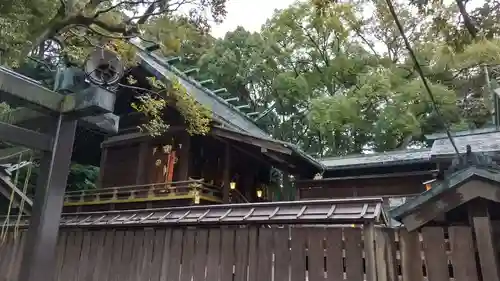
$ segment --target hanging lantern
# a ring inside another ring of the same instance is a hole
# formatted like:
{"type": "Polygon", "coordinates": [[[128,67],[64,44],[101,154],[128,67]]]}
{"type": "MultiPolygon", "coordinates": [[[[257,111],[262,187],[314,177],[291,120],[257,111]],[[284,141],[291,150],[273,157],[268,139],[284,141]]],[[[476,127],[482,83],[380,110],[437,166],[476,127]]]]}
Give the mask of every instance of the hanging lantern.
{"type": "Polygon", "coordinates": [[[427,181],[423,183],[425,186],[426,191],[430,190],[432,187],[432,183],[436,181],[436,179],[432,179],[432,180],[427,181]]]}
{"type": "Polygon", "coordinates": [[[260,189],[258,189],[257,192],[257,197],[260,198],[262,197],[263,193],[264,192],[260,189]]]}
{"type": "Polygon", "coordinates": [[[230,189],[232,190],[236,189],[236,182],[232,181],[231,183],[230,181],[230,189]]]}

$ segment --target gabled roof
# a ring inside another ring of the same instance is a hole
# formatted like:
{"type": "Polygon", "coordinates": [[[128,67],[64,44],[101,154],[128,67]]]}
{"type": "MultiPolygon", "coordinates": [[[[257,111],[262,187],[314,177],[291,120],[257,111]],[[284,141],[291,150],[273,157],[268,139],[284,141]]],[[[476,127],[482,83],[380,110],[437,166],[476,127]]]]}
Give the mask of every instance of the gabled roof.
{"type": "Polygon", "coordinates": [[[202,86],[199,82],[183,73],[175,67],[167,62],[166,58],[148,51],[139,44],[132,43],[139,49],[137,53],[142,66],[144,67],[158,78],[171,80],[176,78],[179,82],[196,101],[210,109],[213,114],[213,119],[222,125],[230,128],[236,130],[260,137],[271,138],[271,136],[258,127],[253,121],[242,112],[209,89],[202,86]]]}
{"type": "Polygon", "coordinates": [[[253,121],[242,112],[209,89],[204,87],[197,81],[186,75],[176,68],[167,62],[166,58],[147,51],[144,47],[139,44],[132,42],[138,49],[138,55],[141,65],[159,79],[166,79],[168,80],[177,79],[190,95],[199,103],[211,110],[213,119],[224,129],[267,141],[272,142],[291,150],[315,168],[319,170],[323,169],[323,165],[293,144],[277,140],[258,127],[253,121]]]}
{"type": "Polygon", "coordinates": [[[398,221],[403,222],[406,228],[410,231],[420,227],[439,216],[452,210],[476,198],[483,198],[500,203],[500,199],[497,195],[500,190],[500,171],[496,169],[490,169],[483,167],[478,167],[472,166],[465,169],[458,171],[450,176],[447,180],[433,183],[431,189],[419,195],[399,206],[389,211],[389,216],[398,221]]]}
{"type": "MultiPolygon", "coordinates": [[[[379,167],[385,166],[409,164],[430,162],[434,159],[447,159],[454,156],[455,152],[447,136],[443,134],[434,134],[425,137],[433,141],[431,148],[403,150],[392,151],[380,153],[351,155],[342,157],[321,158],[319,162],[325,166],[327,170],[338,170],[354,168],[379,167]]],[[[473,151],[478,152],[495,153],[500,151],[500,131],[490,128],[480,130],[457,132],[453,134],[454,141],[458,148],[460,153],[465,153],[467,145],[470,145],[473,151]]]]}

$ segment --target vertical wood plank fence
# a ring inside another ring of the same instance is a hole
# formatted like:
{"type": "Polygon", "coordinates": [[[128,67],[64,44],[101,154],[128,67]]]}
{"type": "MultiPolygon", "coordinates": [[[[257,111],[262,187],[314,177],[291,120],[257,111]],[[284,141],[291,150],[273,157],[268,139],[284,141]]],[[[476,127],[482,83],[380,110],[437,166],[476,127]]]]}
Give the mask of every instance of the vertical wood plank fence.
{"type": "MultiPolygon", "coordinates": [[[[480,265],[477,261],[475,245],[471,228],[466,226],[442,227],[425,227],[419,232],[409,233],[402,229],[392,229],[367,226],[363,228],[339,227],[290,226],[266,228],[262,227],[226,227],[212,228],[133,228],[121,230],[107,229],[96,230],[88,229],[62,229],[58,243],[57,254],[56,280],[65,281],[77,280],[90,281],[205,281],[300,281],[339,280],[356,281],[364,280],[391,281],[449,281],[488,281],[481,279],[480,265]]],[[[15,238],[10,233],[7,240],[0,248],[0,280],[16,280],[24,240],[22,232],[20,237],[15,238]]]]}

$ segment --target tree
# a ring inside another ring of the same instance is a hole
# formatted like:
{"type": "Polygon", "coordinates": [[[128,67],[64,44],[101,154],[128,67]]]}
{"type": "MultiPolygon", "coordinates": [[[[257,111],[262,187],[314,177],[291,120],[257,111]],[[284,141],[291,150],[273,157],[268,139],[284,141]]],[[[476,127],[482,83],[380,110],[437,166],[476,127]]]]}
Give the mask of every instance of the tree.
{"type": "Polygon", "coordinates": [[[125,39],[140,35],[142,25],[146,24],[149,20],[158,16],[171,15],[180,9],[189,9],[189,16],[187,20],[202,30],[206,31],[208,27],[208,19],[220,21],[225,14],[225,0],[198,0],[194,1],[186,0],[175,1],[165,0],[114,1],[94,0],[79,1],[73,0],[38,0],[36,1],[18,1],[10,3],[2,3],[0,7],[2,38],[6,39],[2,46],[7,52],[6,57],[9,61],[16,62],[38,48],[38,52],[43,49],[42,43],[50,40],[65,41],[75,36],[80,37],[85,35],[117,39],[125,39]],[[206,18],[207,10],[211,12],[211,17],[206,18]]]}
{"type": "Polygon", "coordinates": [[[195,66],[200,58],[210,49],[214,42],[214,40],[205,30],[201,30],[186,18],[184,17],[165,14],[151,19],[148,23],[143,26],[144,32],[144,37],[149,40],[160,43],[163,55],[168,56],[178,56],[182,57],[179,68],[191,68],[195,66]]]}
{"type": "MultiPolygon", "coordinates": [[[[0,45],[5,51],[4,62],[18,68],[19,64],[23,73],[34,73],[41,79],[38,65],[42,64],[49,68],[48,78],[53,77],[54,65],[62,63],[81,64],[91,51],[97,48],[106,48],[118,53],[129,68],[135,64],[135,48],[126,42],[129,38],[137,37],[153,39],[163,44],[162,49],[165,55],[169,55],[182,53],[188,62],[194,63],[202,53],[203,39],[209,40],[206,34],[209,29],[208,21],[218,22],[225,16],[225,0],[143,0],[133,1],[123,0],[115,1],[93,0],[78,1],[74,0],[38,0],[36,1],[19,1],[15,3],[0,4],[0,33],[4,40],[0,45]],[[186,38],[199,45],[185,44],[186,38]],[[23,60],[28,56],[37,63],[23,60]],[[33,65],[37,65],[35,71],[30,71],[33,65]],[[189,13],[179,13],[180,9],[189,13]]],[[[137,93],[143,97],[137,100],[136,107],[150,119],[149,123],[141,127],[153,135],[161,135],[168,126],[164,121],[161,113],[166,104],[163,100],[168,97],[177,102],[184,101],[185,117],[200,117],[201,121],[186,119],[186,123],[206,124],[206,114],[192,114],[196,111],[206,113],[197,103],[186,100],[190,97],[180,97],[186,93],[177,86],[167,85],[167,89],[158,89],[152,86],[156,93],[147,90],[137,93]]],[[[206,128],[199,131],[194,133],[204,133],[206,128]]]]}
{"type": "MultiPolygon", "coordinates": [[[[216,41],[213,48],[200,60],[201,69],[217,83],[250,102],[255,109],[265,110],[273,105],[274,110],[258,122],[277,138],[297,144],[309,153],[321,156],[346,154],[370,149],[380,151],[403,148],[412,143],[419,143],[425,134],[443,130],[442,124],[431,106],[429,98],[408,56],[402,40],[384,1],[375,0],[344,3],[332,3],[319,7],[321,1],[301,2],[277,12],[265,25],[260,33],[250,33],[241,28],[227,34],[224,39],[216,41]],[[364,7],[372,7],[371,17],[362,16],[364,7]]],[[[461,129],[468,126],[481,127],[488,124],[490,113],[483,100],[470,95],[472,81],[477,81],[477,89],[483,90],[485,80],[471,79],[471,67],[489,60],[497,60],[500,53],[493,41],[478,41],[459,50],[450,46],[443,35],[436,35],[435,23],[431,16],[415,17],[409,7],[399,4],[397,10],[431,85],[445,122],[452,125],[453,129],[461,129]],[[477,52],[478,48],[487,51],[477,52]]],[[[450,15],[455,12],[450,5],[441,12],[450,15]]]]}

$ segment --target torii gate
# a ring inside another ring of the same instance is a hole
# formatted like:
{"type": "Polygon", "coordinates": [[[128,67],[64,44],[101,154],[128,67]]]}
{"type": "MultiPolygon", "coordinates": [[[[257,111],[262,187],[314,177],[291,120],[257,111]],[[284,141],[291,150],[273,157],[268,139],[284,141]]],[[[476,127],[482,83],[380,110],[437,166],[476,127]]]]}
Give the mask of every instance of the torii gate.
{"type": "Polygon", "coordinates": [[[0,140],[21,146],[40,151],[40,175],[37,182],[30,225],[28,231],[18,280],[28,281],[43,280],[52,280],[53,271],[46,268],[53,268],[55,260],[55,248],[57,240],[66,184],[67,180],[78,119],[97,126],[105,119],[119,120],[116,116],[111,116],[114,108],[115,94],[95,85],[81,92],[64,95],[50,90],[42,86],[38,82],[4,67],[0,67],[0,100],[15,106],[21,106],[36,112],[42,116],[37,121],[43,120],[49,129],[43,133],[6,123],[0,121],[0,140]]]}

